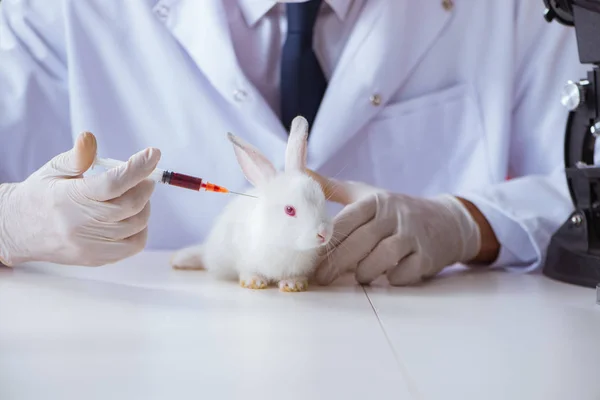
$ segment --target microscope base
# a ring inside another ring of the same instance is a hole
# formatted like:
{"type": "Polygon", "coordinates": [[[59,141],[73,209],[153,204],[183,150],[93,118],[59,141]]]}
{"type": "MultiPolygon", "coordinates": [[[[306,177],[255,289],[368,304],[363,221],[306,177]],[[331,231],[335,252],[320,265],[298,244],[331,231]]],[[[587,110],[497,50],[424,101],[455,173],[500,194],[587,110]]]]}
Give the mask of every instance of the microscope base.
{"type": "Polygon", "coordinates": [[[594,255],[587,252],[580,247],[587,242],[587,231],[584,225],[586,220],[583,220],[580,227],[574,227],[570,219],[558,230],[552,238],[548,249],[546,262],[543,268],[543,274],[553,279],[564,282],[580,286],[595,288],[600,284],[600,255],[594,255]]]}

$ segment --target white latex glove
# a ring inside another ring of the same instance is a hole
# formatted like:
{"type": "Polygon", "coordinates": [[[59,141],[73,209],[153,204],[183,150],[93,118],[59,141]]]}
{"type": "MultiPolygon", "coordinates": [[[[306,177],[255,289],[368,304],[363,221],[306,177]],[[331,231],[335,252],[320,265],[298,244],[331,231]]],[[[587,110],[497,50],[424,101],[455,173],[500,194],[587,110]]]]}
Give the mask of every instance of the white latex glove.
{"type": "Polygon", "coordinates": [[[154,189],[154,182],[145,179],[157,165],[160,155],[158,149],[147,149],[136,154],[124,165],[93,176],[85,177],[81,176],[93,163],[96,153],[96,138],[90,133],[84,133],[77,138],[74,148],[55,157],[22,182],[0,185],[0,261],[9,267],[28,261],[46,261],[60,264],[73,265],[98,266],[115,262],[136,254],[144,248],[147,240],[147,224],[150,213],[149,199],[154,189]]]}
{"type": "Polygon", "coordinates": [[[433,198],[420,198],[391,193],[359,182],[343,182],[324,178],[310,171],[326,190],[326,194],[331,200],[347,205],[334,219],[334,235],[327,250],[328,256],[322,256],[315,276],[318,283],[326,285],[348,270],[355,271],[356,280],[362,284],[368,284],[385,273],[390,284],[398,286],[415,284],[425,279],[433,277],[446,267],[456,263],[465,263],[471,260],[478,254],[481,242],[479,228],[469,212],[456,197],[444,195],[433,198]]]}

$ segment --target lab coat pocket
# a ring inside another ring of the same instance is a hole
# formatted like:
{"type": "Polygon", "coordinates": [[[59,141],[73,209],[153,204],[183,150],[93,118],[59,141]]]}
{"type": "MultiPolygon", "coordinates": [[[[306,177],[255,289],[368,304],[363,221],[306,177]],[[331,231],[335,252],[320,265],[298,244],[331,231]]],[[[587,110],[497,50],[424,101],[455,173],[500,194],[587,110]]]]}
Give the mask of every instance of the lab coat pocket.
{"type": "Polygon", "coordinates": [[[491,178],[486,139],[480,112],[474,89],[469,84],[461,84],[443,90],[398,103],[388,104],[371,122],[368,129],[368,140],[373,166],[376,184],[391,191],[417,195],[428,195],[444,192],[456,192],[473,188],[489,182],[491,178]]]}

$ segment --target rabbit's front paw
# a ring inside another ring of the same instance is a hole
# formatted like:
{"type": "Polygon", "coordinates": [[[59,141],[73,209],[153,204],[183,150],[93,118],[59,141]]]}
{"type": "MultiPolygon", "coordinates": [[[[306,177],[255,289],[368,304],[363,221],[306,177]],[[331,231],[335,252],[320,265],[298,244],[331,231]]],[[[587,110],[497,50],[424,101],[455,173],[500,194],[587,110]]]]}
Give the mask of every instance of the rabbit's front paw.
{"type": "Polygon", "coordinates": [[[251,289],[266,289],[268,285],[268,281],[260,276],[252,275],[246,276],[240,276],[240,286],[244,288],[251,289]]]}
{"type": "Polygon", "coordinates": [[[279,287],[280,291],[285,292],[305,292],[308,288],[308,280],[302,276],[297,278],[289,279],[279,281],[279,287]]]}

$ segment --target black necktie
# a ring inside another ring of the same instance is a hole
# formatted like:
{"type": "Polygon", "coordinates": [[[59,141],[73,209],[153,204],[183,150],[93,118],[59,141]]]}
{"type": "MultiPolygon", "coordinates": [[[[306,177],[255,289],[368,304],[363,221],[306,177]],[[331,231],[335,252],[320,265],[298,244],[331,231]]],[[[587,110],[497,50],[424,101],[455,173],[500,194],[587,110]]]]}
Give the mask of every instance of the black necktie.
{"type": "Polygon", "coordinates": [[[313,123],[327,86],[326,79],[313,50],[313,30],[321,2],[321,0],[311,0],[304,2],[286,4],[287,18],[287,36],[282,50],[280,94],[281,104],[281,120],[288,132],[292,121],[296,116],[300,115],[307,119],[310,127],[313,123]]]}

